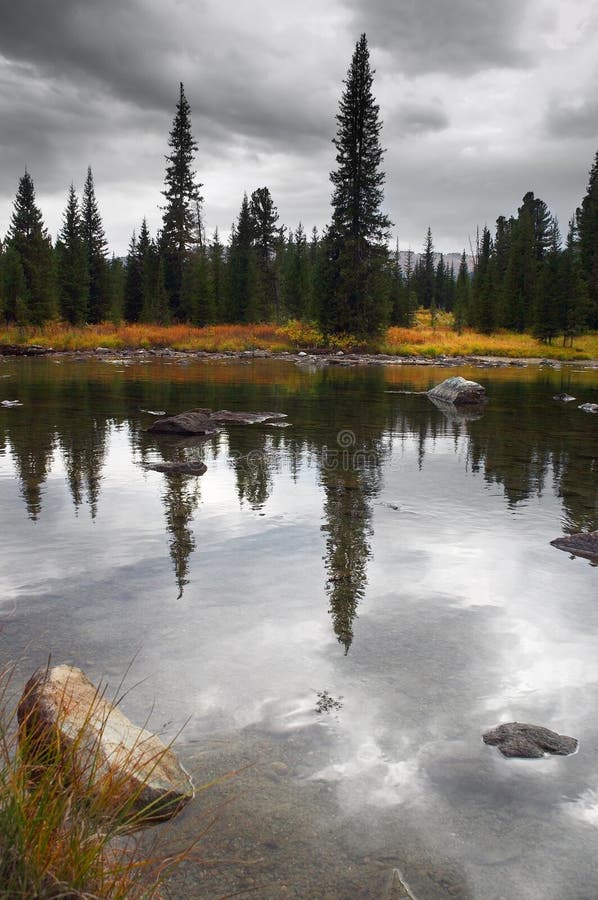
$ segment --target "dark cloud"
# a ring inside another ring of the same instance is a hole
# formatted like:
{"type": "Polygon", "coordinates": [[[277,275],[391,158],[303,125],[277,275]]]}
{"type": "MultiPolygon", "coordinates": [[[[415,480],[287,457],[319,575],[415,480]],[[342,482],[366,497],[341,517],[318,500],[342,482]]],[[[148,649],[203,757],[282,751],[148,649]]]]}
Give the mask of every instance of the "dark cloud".
{"type": "Polygon", "coordinates": [[[598,138],[598,99],[594,96],[571,102],[556,101],[551,103],[546,111],[544,123],[548,135],[559,138],[598,138]]]}
{"type": "Polygon", "coordinates": [[[533,63],[532,48],[520,45],[520,29],[530,0],[496,0],[492,3],[481,0],[381,0],[346,0],[347,7],[354,13],[356,30],[367,33],[370,43],[388,52],[399,70],[409,74],[440,72],[455,75],[467,75],[491,68],[528,67],[533,63]]]}
{"type": "Polygon", "coordinates": [[[440,104],[436,104],[411,102],[399,105],[388,119],[385,125],[385,134],[390,136],[395,134],[399,137],[403,135],[416,135],[441,131],[449,127],[451,121],[446,111],[440,104]]]}
{"type": "Polygon", "coordinates": [[[368,34],[375,73],[374,93],[380,103],[387,178],[386,206],[404,241],[419,246],[430,223],[438,249],[459,250],[474,226],[516,208],[526,190],[533,189],[565,219],[581,198],[595,146],[596,103],[591,99],[577,105],[557,101],[543,114],[549,93],[560,99],[583,83],[579,96],[590,96],[588,73],[595,72],[596,29],[588,26],[592,0],[575,0],[573,14],[543,0],[498,0],[492,6],[480,0],[368,0],[303,0],[301,7],[289,0],[162,0],[63,0],[55,2],[0,0],[0,236],[7,227],[17,182],[26,165],[31,172],[48,226],[55,235],[71,180],[80,189],[88,163],[93,168],[98,196],[111,248],[124,253],[132,230],[145,214],[153,230],[159,227],[165,151],[181,80],[191,103],[193,131],[199,145],[196,166],[204,186],[206,227],[226,230],[238,212],[243,192],[268,184],[285,224],[324,225],[330,217],[330,171],[334,166],[335,113],[355,41],[362,30],[368,34]]]}

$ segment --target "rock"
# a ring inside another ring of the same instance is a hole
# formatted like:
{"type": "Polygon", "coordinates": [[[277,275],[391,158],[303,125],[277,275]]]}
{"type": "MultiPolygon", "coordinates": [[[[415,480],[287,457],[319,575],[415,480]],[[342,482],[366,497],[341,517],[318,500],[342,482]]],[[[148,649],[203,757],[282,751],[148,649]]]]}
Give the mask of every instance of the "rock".
{"type": "Polygon", "coordinates": [[[210,420],[219,424],[230,423],[253,424],[282,419],[286,418],[286,414],[282,413],[262,412],[246,412],[221,410],[210,414],[210,420]]]}
{"type": "Polygon", "coordinates": [[[53,352],[53,348],[48,348],[37,345],[22,345],[0,344],[0,355],[13,356],[34,356],[45,355],[53,352]]]}
{"type": "Polygon", "coordinates": [[[483,734],[484,743],[498,747],[503,756],[508,757],[531,758],[541,758],[548,754],[565,756],[573,753],[577,750],[578,742],[575,738],[559,734],[544,727],[524,723],[512,722],[499,725],[483,734]]]}
{"type": "Polygon", "coordinates": [[[140,408],[140,410],[139,411],[155,417],[165,417],[166,415],[166,411],[160,411],[140,408]]]}
{"type": "Polygon", "coordinates": [[[147,430],[149,433],[172,434],[184,434],[195,435],[199,434],[208,435],[216,433],[218,430],[214,422],[209,418],[210,409],[194,409],[180,414],[156,420],[147,430]]]}
{"type": "Polygon", "coordinates": [[[124,823],[133,829],[149,823],[169,819],[178,813],[195,794],[188,774],[179,763],[175,754],[150,732],[136,726],[91,683],[80,669],[66,665],[39,669],[28,682],[18,705],[19,738],[21,749],[35,765],[43,766],[46,759],[58,760],[74,791],[82,784],[86,795],[95,794],[102,812],[109,816],[123,817],[124,823]]]}
{"type": "Polygon", "coordinates": [[[254,358],[267,358],[270,356],[269,352],[263,349],[258,349],[252,352],[254,353],[252,354],[254,358]]]}
{"type": "Polygon", "coordinates": [[[207,467],[203,462],[188,460],[189,461],[171,462],[166,462],[149,464],[145,467],[149,470],[164,473],[182,474],[196,476],[201,476],[207,471],[207,467]]]}
{"type": "Polygon", "coordinates": [[[576,398],[564,392],[554,395],[553,399],[560,402],[566,403],[574,401],[576,398]]]}
{"type": "Polygon", "coordinates": [[[573,555],[589,559],[598,563],[598,531],[586,532],[564,536],[551,541],[551,545],[561,550],[568,552],[573,555]]]}
{"type": "Polygon", "coordinates": [[[465,379],[460,376],[454,376],[445,380],[427,392],[430,399],[436,400],[457,405],[466,404],[479,404],[487,402],[486,391],[484,387],[476,382],[470,381],[465,379]]]}
{"type": "Polygon", "coordinates": [[[582,410],[582,411],[595,414],[598,413],[598,403],[587,402],[579,406],[578,409],[582,410]]]}

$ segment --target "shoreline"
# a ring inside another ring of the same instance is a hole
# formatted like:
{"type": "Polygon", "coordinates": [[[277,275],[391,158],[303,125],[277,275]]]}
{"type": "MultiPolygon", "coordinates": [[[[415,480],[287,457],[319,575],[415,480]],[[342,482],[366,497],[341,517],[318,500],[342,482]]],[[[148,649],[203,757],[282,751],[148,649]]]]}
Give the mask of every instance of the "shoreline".
{"type": "Polygon", "coordinates": [[[270,359],[295,363],[308,369],[330,366],[347,367],[382,365],[400,366],[405,365],[449,367],[468,366],[478,368],[497,368],[539,366],[557,368],[572,366],[587,369],[598,369],[598,359],[563,359],[547,357],[518,357],[463,355],[459,356],[441,355],[437,357],[374,353],[332,352],[323,350],[299,351],[272,351],[261,349],[233,351],[180,350],[169,348],[137,348],[115,349],[99,346],[92,350],[57,350],[36,345],[1,345],[0,350],[0,362],[19,357],[55,357],[96,360],[109,359],[119,359],[132,361],[136,359],[156,359],[209,361],[270,359]]]}

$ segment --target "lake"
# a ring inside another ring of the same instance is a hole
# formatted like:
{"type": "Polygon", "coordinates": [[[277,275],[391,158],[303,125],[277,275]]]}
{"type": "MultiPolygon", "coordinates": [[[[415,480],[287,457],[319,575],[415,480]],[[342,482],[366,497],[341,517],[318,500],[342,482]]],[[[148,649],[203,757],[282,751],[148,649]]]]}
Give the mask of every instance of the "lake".
{"type": "Polygon", "coordinates": [[[311,898],[406,897],[396,870],[415,898],[580,900],[598,895],[598,572],[589,562],[553,548],[549,541],[569,532],[598,529],[598,417],[576,408],[597,396],[598,371],[577,366],[473,369],[414,366],[309,367],[276,360],[184,360],[143,356],[123,359],[0,359],[0,399],[19,399],[23,406],[0,409],[0,658],[16,662],[17,686],[49,658],[81,667],[92,680],[127,690],[122,709],[135,721],[172,739],[197,785],[218,778],[175,822],[154,831],[164,842],[188,841],[216,820],[172,883],[173,896],[213,898],[236,891],[248,896],[311,898]],[[579,753],[566,758],[508,760],[482,742],[482,733],[501,721],[537,723],[580,739],[579,753]],[[226,425],[209,440],[163,438],[145,432],[159,411],[174,413],[197,407],[286,413],[285,424],[226,425]],[[420,393],[454,373],[484,383],[490,399],[482,414],[446,414],[420,393]],[[185,458],[206,462],[202,477],[151,471],[151,464],[185,458]],[[578,398],[568,405],[551,399],[562,390],[578,398]]]}

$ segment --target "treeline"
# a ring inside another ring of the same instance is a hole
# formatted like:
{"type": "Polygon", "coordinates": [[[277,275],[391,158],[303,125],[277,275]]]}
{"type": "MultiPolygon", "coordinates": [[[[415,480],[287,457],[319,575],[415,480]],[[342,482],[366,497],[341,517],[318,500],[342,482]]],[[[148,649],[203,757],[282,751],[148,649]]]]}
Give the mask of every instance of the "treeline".
{"type": "Polygon", "coordinates": [[[458,272],[434,251],[432,232],[428,230],[421,255],[389,249],[390,220],[382,213],[384,175],[380,170],[381,157],[379,109],[371,93],[372,79],[365,34],[356,45],[337,114],[337,169],[330,175],[333,186],[331,224],[321,233],[283,227],[268,187],[262,187],[245,196],[225,246],[216,230],[208,241],[202,217],[202,190],[193,167],[197,146],[191,131],[190,110],[182,83],[168,145],[162,227],[153,238],[144,219],[132,235],[126,260],[110,257],[96,197],[92,171],[88,169],[81,199],[70,185],[61,229],[53,245],[35,200],[34,184],[27,170],[20,180],[9,229],[0,247],[0,318],[8,323],[39,325],[57,316],[74,325],[105,321],[218,323],[280,322],[292,318],[317,321],[325,334],[346,332],[370,338],[380,334],[388,324],[411,326],[417,307],[430,309],[433,321],[438,310],[453,311],[456,328],[472,327],[487,333],[500,329],[532,332],[546,342],[561,334],[567,341],[589,328],[598,328],[598,152],[591,171],[586,195],[571,221],[564,245],[556,221],[543,201],[527,192],[515,217],[499,216],[494,234],[485,226],[468,256],[464,249],[458,272]]]}

